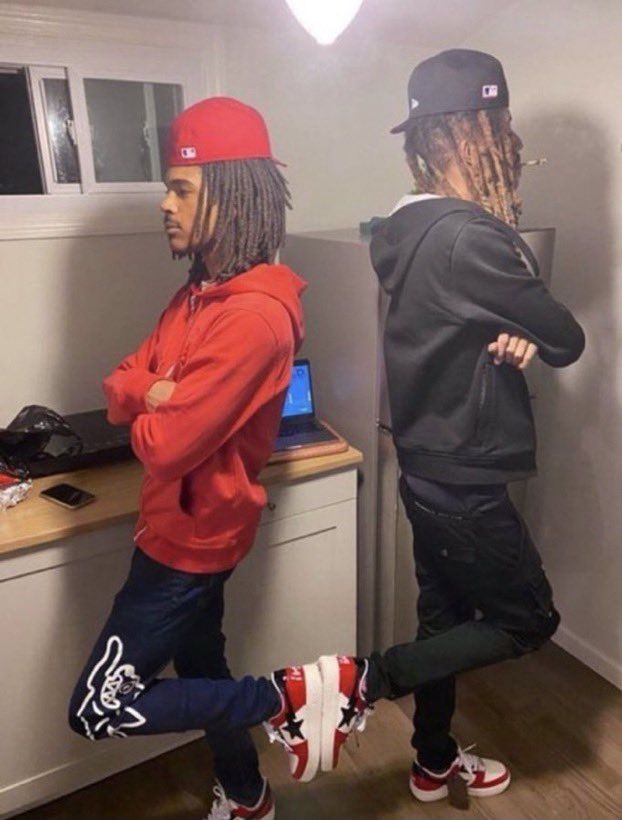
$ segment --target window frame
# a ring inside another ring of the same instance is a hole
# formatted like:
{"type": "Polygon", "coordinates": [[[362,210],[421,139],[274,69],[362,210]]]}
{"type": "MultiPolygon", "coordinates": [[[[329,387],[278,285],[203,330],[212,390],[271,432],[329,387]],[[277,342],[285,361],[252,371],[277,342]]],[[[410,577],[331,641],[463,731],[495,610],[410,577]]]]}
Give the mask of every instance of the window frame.
{"type": "MultiPolygon", "coordinates": [[[[63,190],[40,194],[9,195],[0,197],[0,241],[49,238],[160,233],[162,229],[159,203],[165,190],[162,182],[136,183],[95,183],[94,174],[88,179],[88,169],[92,162],[90,140],[86,152],[78,134],[79,129],[89,129],[81,77],[167,83],[180,85],[184,107],[210,95],[223,93],[222,83],[224,60],[222,29],[217,26],[94,12],[9,5],[0,9],[0,51],[2,64],[19,68],[66,69],[78,139],[78,157],[82,182],[80,191],[65,191],[69,184],[61,183],[63,190]],[[80,111],[80,97],[85,107],[80,111]]],[[[40,145],[42,161],[47,147],[47,135],[43,135],[45,146],[40,145]]],[[[37,125],[37,140],[42,139],[37,125]]]]}

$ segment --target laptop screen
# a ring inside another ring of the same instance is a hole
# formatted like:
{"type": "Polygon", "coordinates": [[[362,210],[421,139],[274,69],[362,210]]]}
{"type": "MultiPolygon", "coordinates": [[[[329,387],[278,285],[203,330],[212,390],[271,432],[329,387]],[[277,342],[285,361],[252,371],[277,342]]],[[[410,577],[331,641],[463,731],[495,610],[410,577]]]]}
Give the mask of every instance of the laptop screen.
{"type": "Polygon", "coordinates": [[[288,418],[306,415],[312,415],[314,411],[310,369],[309,361],[298,361],[294,363],[292,371],[292,377],[283,410],[283,418],[288,418]]]}

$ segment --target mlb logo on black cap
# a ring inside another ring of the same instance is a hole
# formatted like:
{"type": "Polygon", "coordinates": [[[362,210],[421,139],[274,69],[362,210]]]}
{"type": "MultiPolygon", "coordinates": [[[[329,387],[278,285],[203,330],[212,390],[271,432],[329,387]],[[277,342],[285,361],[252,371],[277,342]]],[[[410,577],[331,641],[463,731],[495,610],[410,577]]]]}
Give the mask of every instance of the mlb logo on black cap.
{"type": "Polygon", "coordinates": [[[501,63],[493,55],[466,49],[451,49],[429,58],[417,65],[411,74],[408,84],[408,100],[409,108],[408,119],[393,129],[392,133],[405,132],[417,119],[433,115],[509,107],[509,96],[507,84],[501,63]]]}

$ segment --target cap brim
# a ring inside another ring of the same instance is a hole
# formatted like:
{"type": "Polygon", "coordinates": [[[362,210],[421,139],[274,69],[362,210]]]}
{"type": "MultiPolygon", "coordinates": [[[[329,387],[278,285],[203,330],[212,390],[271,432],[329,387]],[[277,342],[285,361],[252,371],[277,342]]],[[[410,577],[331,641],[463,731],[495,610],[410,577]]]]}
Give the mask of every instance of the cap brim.
{"type": "Polygon", "coordinates": [[[396,134],[401,133],[406,131],[411,123],[411,119],[409,118],[400,124],[391,129],[390,132],[392,134],[396,134]]]}

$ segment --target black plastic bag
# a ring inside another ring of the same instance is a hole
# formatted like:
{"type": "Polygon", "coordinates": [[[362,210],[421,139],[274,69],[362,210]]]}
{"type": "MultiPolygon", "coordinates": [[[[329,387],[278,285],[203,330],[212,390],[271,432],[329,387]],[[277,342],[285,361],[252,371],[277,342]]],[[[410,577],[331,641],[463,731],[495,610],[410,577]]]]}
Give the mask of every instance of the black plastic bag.
{"type": "MultiPolygon", "coordinates": [[[[81,439],[58,413],[44,406],[32,405],[23,408],[20,412],[6,428],[0,428],[0,457],[11,470],[27,471],[29,465],[39,460],[67,455],[74,455],[81,452],[83,444],[81,439]]],[[[0,460],[0,470],[2,470],[2,465],[0,460]]]]}

